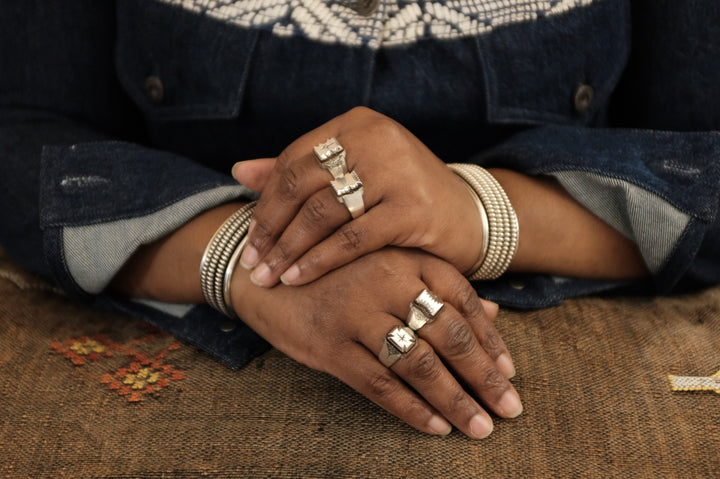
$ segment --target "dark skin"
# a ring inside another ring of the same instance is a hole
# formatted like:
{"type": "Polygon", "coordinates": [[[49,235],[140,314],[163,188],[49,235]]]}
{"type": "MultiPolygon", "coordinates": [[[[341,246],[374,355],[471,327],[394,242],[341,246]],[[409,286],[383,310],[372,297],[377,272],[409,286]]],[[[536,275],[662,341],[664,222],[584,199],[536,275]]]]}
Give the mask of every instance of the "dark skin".
{"type": "MultiPolygon", "coordinates": [[[[234,175],[251,188],[263,191],[250,239],[256,250],[255,264],[273,265],[265,283],[239,266],[231,280],[233,306],[242,320],[281,351],[308,366],[332,374],[417,429],[432,434],[447,435],[453,425],[475,440],[490,435],[493,425],[488,411],[509,419],[523,412],[519,397],[508,380],[515,372],[511,357],[493,324],[498,306],[480,299],[462,273],[476,261],[482,239],[482,227],[467,218],[480,218],[474,202],[458,178],[420,142],[395,122],[367,109],[356,109],[305,135],[287,148],[278,159],[260,159],[235,165],[234,175]],[[328,192],[329,176],[312,159],[312,147],[334,135],[350,153],[348,163],[366,183],[366,214],[351,222],[349,212],[328,192]],[[435,292],[445,304],[435,321],[419,330],[418,346],[388,369],[377,360],[386,332],[403,322],[410,302],[423,288],[435,292]],[[404,175],[373,174],[381,161],[373,151],[391,151],[398,162],[398,172],[410,171],[407,161],[413,162],[412,182],[404,175]],[[296,263],[300,274],[286,284],[278,284],[280,276],[296,263]],[[415,186],[408,190],[392,182],[399,179],[415,186]],[[348,232],[354,234],[351,251],[346,248],[348,232]],[[288,176],[298,188],[288,190],[288,176]],[[305,215],[311,204],[315,214],[305,215]]],[[[505,189],[517,212],[521,231],[519,247],[511,265],[512,270],[597,278],[630,278],[647,274],[636,246],[581,206],[553,181],[499,169],[490,171],[505,189]]],[[[167,237],[140,249],[114,279],[113,288],[127,295],[173,302],[203,302],[198,273],[202,254],[215,231],[241,204],[226,204],[203,213],[167,237]]]]}
{"type": "MultiPolygon", "coordinates": [[[[336,118],[298,139],[276,158],[253,160],[236,164],[232,173],[240,182],[263,194],[256,209],[247,247],[240,260],[253,271],[252,278],[257,285],[272,286],[281,280],[287,284],[304,284],[366,253],[387,245],[421,248],[448,261],[464,273],[477,261],[483,234],[477,208],[459,178],[412,134],[393,120],[366,108],[357,108],[336,118]],[[345,207],[337,201],[329,183],[329,174],[319,167],[312,153],[312,147],[330,137],[336,137],[347,151],[348,170],[356,170],[364,184],[366,213],[352,222],[345,207]]],[[[640,277],[648,273],[636,246],[574,200],[552,179],[522,175],[509,170],[491,169],[490,173],[501,183],[517,212],[521,231],[519,248],[511,265],[511,271],[542,272],[565,276],[605,279],[640,277]]]]}
{"type": "MultiPolygon", "coordinates": [[[[449,264],[420,250],[385,248],[334,271],[307,285],[295,287],[280,285],[274,288],[262,288],[252,284],[248,272],[239,267],[233,276],[231,286],[234,308],[246,323],[280,350],[308,366],[333,374],[387,410],[421,431],[443,435],[449,433],[452,423],[470,437],[479,439],[489,435],[493,427],[491,418],[481,403],[502,417],[514,417],[521,413],[522,407],[517,393],[507,379],[515,373],[508,351],[492,323],[498,307],[479,298],[464,277],[449,264]],[[425,287],[443,295],[445,305],[435,321],[421,329],[419,345],[389,369],[377,360],[385,333],[400,322],[411,300],[425,287]],[[458,377],[468,385],[470,392],[461,386],[458,377]]],[[[200,215],[169,236],[139,250],[114,280],[113,287],[124,294],[167,301],[198,302],[203,300],[198,278],[199,265],[205,246],[217,228],[241,204],[227,204],[200,215]]]]}

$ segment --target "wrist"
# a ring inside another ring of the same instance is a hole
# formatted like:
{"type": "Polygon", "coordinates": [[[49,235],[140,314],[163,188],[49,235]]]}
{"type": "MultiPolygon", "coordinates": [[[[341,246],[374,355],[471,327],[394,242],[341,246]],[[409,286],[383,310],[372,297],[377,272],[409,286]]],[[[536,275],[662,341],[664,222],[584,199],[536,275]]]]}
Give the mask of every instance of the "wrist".
{"type": "Polygon", "coordinates": [[[493,169],[489,171],[503,187],[517,209],[518,219],[523,231],[523,237],[510,267],[511,271],[551,274],[561,276],[580,277],[598,279],[620,279],[646,276],[648,272],[636,244],[615,230],[568,194],[557,181],[550,177],[530,176],[507,169],[493,169]]]}
{"type": "Polygon", "coordinates": [[[139,248],[112,281],[111,286],[113,290],[130,297],[143,298],[167,302],[188,303],[200,303],[204,301],[198,273],[204,251],[218,227],[243,204],[235,202],[221,205],[200,214],[170,234],[152,243],[139,248]]]}

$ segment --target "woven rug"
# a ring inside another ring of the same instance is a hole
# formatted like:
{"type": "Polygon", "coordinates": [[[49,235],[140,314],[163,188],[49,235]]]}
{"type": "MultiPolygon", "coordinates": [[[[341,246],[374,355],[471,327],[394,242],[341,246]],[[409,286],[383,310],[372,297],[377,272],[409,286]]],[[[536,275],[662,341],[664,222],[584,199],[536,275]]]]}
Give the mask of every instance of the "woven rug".
{"type": "Polygon", "coordinates": [[[683,297],[655,299],[578,299],[556,308],[534,312],[500,312],[497,324],[513,354],[518,373],[513,381],[523,400],[526,413],[514,420],[497,419],[494,433],[486,441],[470,441],[456,430],[447,438],[430,437],[410,429],[332,377],[301,366],[273,349],[240,371],[231,371],[201,352],[131,318],[99,312],[73,302],[5,259],[0,259],[0,477],[22,478],[369,477],[454,477],[719,477],[720,461],[720,395],[713,392],[672,392],[668,374],[707,376],[720,370],[720,287],[683,297]]]}

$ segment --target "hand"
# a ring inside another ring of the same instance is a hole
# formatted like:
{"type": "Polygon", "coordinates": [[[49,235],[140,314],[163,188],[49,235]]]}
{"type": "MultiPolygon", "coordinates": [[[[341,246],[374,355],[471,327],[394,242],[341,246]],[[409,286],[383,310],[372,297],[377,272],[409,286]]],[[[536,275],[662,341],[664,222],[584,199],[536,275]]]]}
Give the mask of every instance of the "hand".
{"type": "Polygon", "coordinates": [[[442,435],[450,432],[452,423],[470,437],[478,439],[489,435],[493,427],[491,418],[472,395],[501,417],[515,417],[523,411],[517,393],[506,378],[515,374],[508,350],[492,323],[498,307],[480,299],[466,279],[447,262],[419,250],[400,248],[385,248],[361,258],[307,285],[296,287],[259,288],[250,283],[247,271],[237,270],[232,281],[234,309],[247,324],[276,347],[295,359],[311,367],[334,375],[385,409],[421,431],[442,435]],[[403,325],[410,303],[423,289],[430,289],[446,303],[433,321],[419,329],[417,345],[388,369],[377,359],[386,335],[394,326],[403,325]],[[469,394],[460,384],[466,384],[469,394]]]}
{"type": "Polygon", "coordinates": [[[254,269],[252,277],[255,284],[268,287],[275,285],[279,279],[290,285],[305,284],[363,255],[387,245],[421,248],[446,260],[462,272],[469,270],[479,257],[482,243],[482,229],[476,205],[462,181],[423,144],[400,124],[368,108],[356,108],[301,137],[285,149],[277,159],[262,159],[235,164],[233,174],[238,181],[262,192],[250,230],[248,244],[241,259],[243,266],[254,269]],[[338,202],[330,185],[331,175],[319,165],[313,154],[313,147],[334,136],[346,150],[348,171],[356,171],[363,183],[366,213],[353,220],[345,206],[338,202]]]}

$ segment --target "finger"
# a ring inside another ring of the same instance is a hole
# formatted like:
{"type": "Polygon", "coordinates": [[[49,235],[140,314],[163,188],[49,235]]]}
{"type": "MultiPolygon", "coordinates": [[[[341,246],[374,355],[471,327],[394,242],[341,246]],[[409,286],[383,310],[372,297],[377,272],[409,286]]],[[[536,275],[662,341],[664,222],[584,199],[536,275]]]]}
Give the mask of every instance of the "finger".
{"type": "Polygon", "coordinates": [[[276,285],[281,274],[287,270],[299,257],[316,244],[320,242],[348,220],[348,212],[337,200],[334,192],[328,187],[316,193],[307,200],[296,216],[282,233],[279,239],[253,271],[250,278],[257,286],[270,287],[276,285]]]}
{"type": "Polygon", "coordinates": [[[392,208],[381,203],[374,205],[368,212],[354,220],[343,224],[331,235],[322,241],[314,243],[313,247],[306,252],[282,274],[281,279],[286,285],[300,285],[309,283],[329,272],[373,251],[394,243],[399,233],[409,229],[406,216],[391,214],[392,208]]]}
{"type": "Polygon", "coordinates": [[[446,418],[468,436],[477,439],[486,438],[493,430],[493,424],[492,420],[485,410],[469,395],[446,368],[432,347],[422,339],[418,339],[417,346],[392,365],[392,370],[414,389],[446,418]]]}
{"type": "Polygon", "coordinates": [[[276,158],[263,158],[259,159],[249,160],[235,163],[232,169],[232,176],[240,183],[254,191],[259,192],[263,191],[268,182],[276,162],[276,158]]]}
{"type": "MultiPolygon", "coordinates": [[[[405,354],[392,365],[391,369],[407,383],[444,417],[470,437],[477,439],[485,438],[492,432],[493,426],[492,419],[483,409],[463,388],[447,369],[430,345],[419,337],[415,347],[405,354]]],[[[399,320],[395,319],[383,324],[379,322],[368,324],[358,332],[360,342],[379,356],[387,333],[396,325],[400,325],[399,320]]]]}
{"type": "Polygon", "coordinates": [[[255,267],[274,245],[280,235],[295,216],[304,202],[313,194],[329,184],[329,175],[318,166],[312,154],[308,154],[300,158],[290,156],[294,154],[286,150],[277,159],[272,174],[254,211],[253,218],[249,232],[247,245],[241,257],[241,264],[248,269],[255,267]]]}
{"type": "Polygon", "coordinates": [[[523,409],[519,396],[504,374],[500,371],[496,363],[481,346],[471,325],[448,301],[438,313],[434,321],[420,328],[416,333],[429,342],[448,367],[474,392],[481,401],[501,417],[512,418],[521,414],[523,409]]]}
{"type": "Polygon", "coordinates": [[[452,304],[459,314],[469,322],[483,350],[494,360],[497,367],[507,379],[513,377],[516,372],[508,349],[494,325],[492,319],[497,311],[494,303],[485,302],[478,297],[476,292],[468,281],[450,265],[440,260],[425,263],[422,278],[431,290],[446,302],[452,304]]]}
{"type": "Polygon", "coordinates": [[[352,363],[352,367],[330,372],[354,389],[384,409],[418,430],[435,435],[448,435],[452,429],[451,425],[426,402],[413,391],[389,369],[384,367],[365,347],[359,347],[348,355],[342,366],[352,363]]]}
{"type": "MultiPolygon", "coordinates": [[[[453,304],[460,298],[465,299],[466,291],[458,296],[456,290],[466,284],[472,291],[472,296],[477,297],[469,284],[450,264],[438,259],[426,263],[434,272],[433,276],[408,287],[415,288],[415,295],[406,302],[401,301],[393,305],[391,313],[398,317],[407,318],[412,300],[417,297],[422,290],[434,288],[434,292],[444,304],[434,317],[415,333],[430,344],[437,354],[459,379],[463,380],[482,402],[502,417],[511,418],[520,415],[523,409],[519,396],[496,362],[495,357],[506,352],[504,344],[495,330],[492,322],[485,318],[482,328],[473,328],[470,320],[458,311],[453,304]],[[496,335],[496,340],[491,353],[486,350],[476,329],[486,337],[496,335]],[[487,332],[488,327],[493,331],[487,332]]],[[[479,297],[475,307],[482,309],[479,297]]],[[[444,410],[435,405],[442,412],[444,410]]]]}
{"type": "MultiPolygon", "coordinates": [[[[350,131],[381,115],[366,108],[359,107],[332,119],[323,125],[302,136],[293,142],[279,155],[254,212],[254,217],[248,237],[248,241],[240,261],[246,269],[254,268],[271,248],[281,233],[288,225],[306,199],[315,192],[327,186],[331,176],[317,164],[313,152],[313,147],[335,136],[342,145],[342,131],[350,131]]],[[[346,160],[348,169],[353,171],[354,159],[353,155],[348,155],[346,160]]]]}

